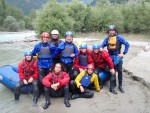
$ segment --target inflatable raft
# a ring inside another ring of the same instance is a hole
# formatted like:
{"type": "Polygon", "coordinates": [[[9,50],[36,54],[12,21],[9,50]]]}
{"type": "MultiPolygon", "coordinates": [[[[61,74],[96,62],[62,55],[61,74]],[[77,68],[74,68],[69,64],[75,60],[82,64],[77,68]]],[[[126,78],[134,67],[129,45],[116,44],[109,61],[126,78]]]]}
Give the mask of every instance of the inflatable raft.
{"type": "MultiPolygon", "coordinates": [[[[18,73],[18,66],[14,65],[5,65],[1,67],[0,68],[0,83],[4,85],[13,91],[16,86],[16,84],[20,81],[18,73]]],[[[20,92],[23,93],[30,93],[28,92],[32,93],[33,92],[33,88],[32,85],[26,85],[28,86],[23,86],[25,87],[21,88],[20,92]]]]}

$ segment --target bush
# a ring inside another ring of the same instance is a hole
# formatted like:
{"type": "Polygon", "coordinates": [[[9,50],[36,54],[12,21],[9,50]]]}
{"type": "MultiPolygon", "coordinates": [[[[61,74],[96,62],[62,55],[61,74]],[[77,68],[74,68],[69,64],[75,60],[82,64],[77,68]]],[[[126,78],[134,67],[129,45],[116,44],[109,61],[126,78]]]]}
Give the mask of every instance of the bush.
{"type": "Polygon", "coordinates": [[[12,22],[14,23],[10,24],[9,28],[7,29],[12,32],[16,32],[19,31],[20,27],[19,23],[17,22],[12,22]]]}
{"type": "Polygon", "coordinates": [[[9,28],[9,27],[11,24],[16,22],[16,19],[12,16],[7,16],[3,23],[3,27],[8,28],[9,28]]]}
{"type": "Polygon", "coordinates": [[[17,32],[18,31],[22,29],[25,29],[25,22],[23,21],[19,21],[19,22],[12,16],[7,16],[3,23],[3,27],[7,29],[9,31],[17,32]]]}

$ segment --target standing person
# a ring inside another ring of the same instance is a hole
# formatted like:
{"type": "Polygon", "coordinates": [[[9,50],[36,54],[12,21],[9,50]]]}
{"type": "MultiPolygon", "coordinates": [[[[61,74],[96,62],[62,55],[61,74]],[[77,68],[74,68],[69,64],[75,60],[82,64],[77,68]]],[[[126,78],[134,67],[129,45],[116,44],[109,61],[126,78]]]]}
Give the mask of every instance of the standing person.
{"type": "Polygon", "coordinates": [[[105,82],[110,78],[110,92],[114,93],[112,94],[117,94],[117,93],[114,89],[114,88],[116,84],[116,78],[114,66],[113,62],[108,52],[107,51],[102,49],[102,47],[100,50],[100,44],[94,43],[92,47],[93,49],[92,53],[92,57],[94,64],[96,73],[98,74],[102,71],[106,72],[108,75],[111,75],[109,76],[107,76],[104,80],[101,78],[99,78],[101,86],[101,90],[102,89],[105,82]]]}
{"type": "Polygon", "coordinates": [[[38,54],[38,71],[39,75],[40,89],[40,93],[42,92],[43,88],[42,81],[43,77],[44,77],[49,73],[52,66],[52,59],[54,55],[55,47],[56,46],[52,46],[54,45],[48,43],[48,40],[50,37],[49,33],[45,32],[44,31],[41,35],[42,41],[38,43],[35,45],[33,51],[32,49],[32,54],[33,56],[37,54],[38,54]]]}
{"type": "Polygon", "coordinates": [[[64,105],[65,103],[66,107],[70,107],[72,105],[69,102],[69,86],[68,86],[70,78],[68,74],[67,73],[63,71],[63,65],[59,63],[56,63],[54,67],[55,68],[51,70],[53,71],[47,75],[47,76],[43,78],[42,82],[44,86],[45,95],[46,99],[45,105],[44,105],[43,109],[47,109],[51,103],[50,102],[50,96],[55,97],[59,97],[64,96],[64,105]]]}
{"type": "Polygon", "coordinates": [[[33,85],[33,94],[34,92],[33,104],[36,105],[38,100],[39,93],[38,84],[38,65],[37,61],[33,59],[32,52],[30,50],[26,50],[24,54],[25,58],[19,63],[18,68],[18,72],[20,80],[18,84],[17,84],[15,89],[14,92],[15,100],[19,100],[20,93],[20,89],[25,86],[28,85],[33,85]]]}
{"type": "Polygon", "coordinates": [[[98,77],[94,72],[94,65],[92,64],[88,64],[87,69],[86,71],[83,71],[79,74],[77,76],[75,80],[76,81],[72,80],[70,83],[70,87],[71,91],[73,94],[71,98],[71,99],[82,98],[92,98],[94,95],[94,93],[89,89],[92,84],[93,86],[93,82],[96,89],[96,91],[101,93],[102,92],[104,91],[102,90],[100,90],[99,81],[98,82],[98,77]]]}
{"type": "Polygon", "coordinates": [[[78,55],[78,50],[77,46],[73,43],[73,33],[69,31],[65,33],[65,42],[62,42],[58,47],[55,52],[56,57],[58,55],[62,56],[61,57],[61,62],[64,66],[66,70],[66,71],[69,75],[71,80],[72,79],[74,78],[73,75],[74,71],[73,68],[73,64],[74,60],[78,55]]]}
{"type": "MultiPolygon", "coordinates": [[[[53,45],[57,48],[62,41],[61,39],[60,41],[59,32],[59,31],[55,29],[51,31],[51,40],[50,38],[49,43],[53,45]]],[[[58,63],[60,63],[61,62],[60,57],[59,55],[54,58],[53,59],[53,64],[58,63]]]]}
{"type": "Polygon", "coordinates": [[[80,48],[78,56],[74,61],[74,69],[75,67],[74,74],[74,78],[82,71],[87,69],[87,65],[89,64],[93,64],[92,56],[91,53],[92,53],[88,48],[87,50],[87,45],[84,41],[80,46],[80,48]]]}
{"type": "MultiPolygon", "coordinates": [[[[107,46],[108,51],[112,58],[116,57],[117,58],[123,58],[124,56],[128,51],[130,45],[129,44],[122,36],[117,34],[117,30],[115,25],[110,25],[108,31],[107,30],[108,35],[104,40],[101,47],[103,48],[107,46]],[[122,43],[125,47],[123,53],[121,53],[121,51],[122,43]]],[[[122,81],[123,77],[122,72],[122,66],[123,62],[121,59],[120,62],[115,66],[118,73],[119,88],[120,92],[124,93],[123,87],[122,86],[122,81]]],[[[116,59],[114,59],[113,58],[113,62],[117,62],[115,61],[114,60],[116,59]]]]}

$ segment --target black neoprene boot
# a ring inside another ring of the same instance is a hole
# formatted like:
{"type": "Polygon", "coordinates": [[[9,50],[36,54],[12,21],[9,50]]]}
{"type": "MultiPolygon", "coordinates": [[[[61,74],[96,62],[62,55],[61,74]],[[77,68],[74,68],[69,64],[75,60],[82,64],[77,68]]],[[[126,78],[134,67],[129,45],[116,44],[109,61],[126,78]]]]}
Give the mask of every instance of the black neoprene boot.
{"type": "Polygon", "coordinates": [[[51,103],[49,102],[51,101],[46,101],[44,107],[43,105],[43,109],[47,109],[51,103]]]}
{"type": "Polygon", "coordinates": [[[66,107],[70,107],[72,105],[70,104],[68,99],[66,99],[65,98],[64,103],[66,106],[66,107]]]}
{"type": "Polygon", "coordinates": [[[122,86],[119,86],[119,90],[121,93],[125,93],[125,92],[122,86]]]}

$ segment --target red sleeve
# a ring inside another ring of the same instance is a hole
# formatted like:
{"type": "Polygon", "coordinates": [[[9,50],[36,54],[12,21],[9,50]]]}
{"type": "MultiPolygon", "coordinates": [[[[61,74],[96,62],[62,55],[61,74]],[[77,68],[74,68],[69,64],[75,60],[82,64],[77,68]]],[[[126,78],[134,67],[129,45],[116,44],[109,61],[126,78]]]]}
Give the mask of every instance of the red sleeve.
{"type": "Polygon", "coordinates": [[[18,68],[18,72],[20,80],[22,80],[26,78],[24,74],[23,65],[23,60],[19,63],[18,68]]]}
{"type": "Polygon", "coordinates": [[[50,87],[52,83],[50,82],[52,78],[52,73],[50,73],[42,79],[42,84],[47,87],[50,87]]]}
{"type": "MultiPolygon", "coordinates": [[[[79,59],[80,51],[78,55],[78,56],[74,61],[74,66],[78,71],[79,68],[86,69],[87,67],[88,66],[83,66],[79,65],[79,59]]],[[[88,60],[88,64],[93,64],[94,65],[91,54],[93,53],[88,49],[87,48],[88,60]]]]}
{"type": "Polygon", "coordinates": [[[103,53],[102,56],[108,64],[109,68],[114,69],[114,65],[112,60],[108,52],[104,50],[103,49],[103,53]]]}
{"type": "Polygon", "coordinates": [[[34,72],[33,77],[34,79],[38,79],[38,62],[36,60],[34,63],[34,72]]]}
{"type": "Polygon", "coordinates": [[[75,69],[77,69],[78,71],[79,68],[86,69],[86,66],[83,66],[79,65],[79,57],[77,57],[74,61],[74,65],[75,69]]]}
{"type": "Polygon", "coordinates": [[[62,75],[63,77],[64,78],[59,81],[60,82],[60,86],[59,84],[58,88],[66,85],[69,84],[70,77],[69,76],[66,72],[63,72],[62,75]]]}

